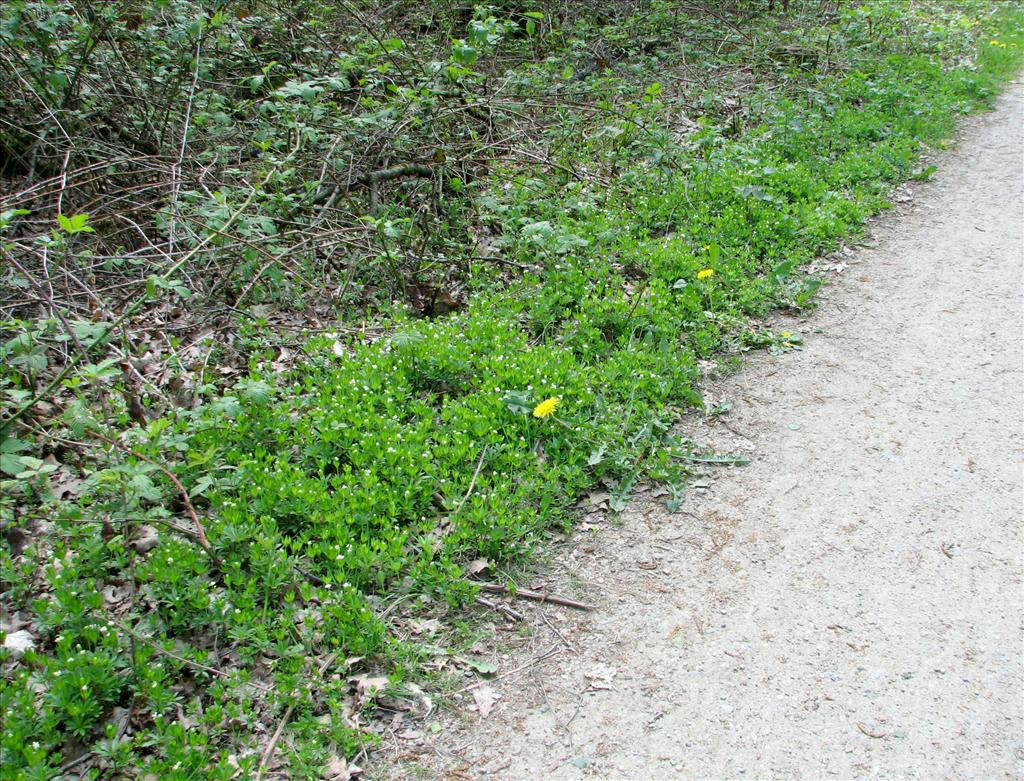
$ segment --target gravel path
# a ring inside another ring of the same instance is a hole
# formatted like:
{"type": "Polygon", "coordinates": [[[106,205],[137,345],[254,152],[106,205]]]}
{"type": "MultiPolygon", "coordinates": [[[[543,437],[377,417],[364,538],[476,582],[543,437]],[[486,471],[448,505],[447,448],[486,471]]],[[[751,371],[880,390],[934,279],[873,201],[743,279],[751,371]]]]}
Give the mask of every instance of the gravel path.
{"type": "Polygon", "coordinates": [[[501,669],[512,670],[552,647],[558,653],[492,685],[502,697],[485,720],[472,710],[471,694],[462,695],[463,714],[432,740],[432,750],[391,766],[394,776],[510,779],[776,777],[1024,778],[1024,684],[1022,680],[1022,387],[1022,270],[1024,182],[1022,89],[1017,84],[1001,100],[997,112],[971,122],[931,183],[914,185],[913,200],[875,224],[871,245],[839,256],[819,310],[805,320],[776,324],[806,337],[804,351],[751,358],[740,373],[712,383],[711,396],[734,402],[727,417],[683,421],[684,432],[721,450],[747,452],[750,466],[714,472],[710,489],[692,492],[681,513],[669,516],[655,498],[637,499],[618,525],[605,521],[559,551],[537,583],[596,603],[599,609],[586,614],[549,606],[528,608],[535,635],[505,640],[501,669]]]}

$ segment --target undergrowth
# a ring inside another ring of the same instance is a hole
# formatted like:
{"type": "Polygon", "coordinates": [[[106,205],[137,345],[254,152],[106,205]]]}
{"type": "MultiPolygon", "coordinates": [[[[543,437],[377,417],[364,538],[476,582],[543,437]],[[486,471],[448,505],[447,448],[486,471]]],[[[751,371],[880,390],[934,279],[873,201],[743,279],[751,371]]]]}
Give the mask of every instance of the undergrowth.
{"type": "MultiPolygon", "coordinates": [[[[553,102],[537,135],[550,164],[499,158],[481,179],[446,181],[457,215],[445,231],[473,235],[465,259],[467,302],[438,317],[396,296],[288,347],[265,337],[257,312],[240,329],[249,368],[226,385],[201,376],[194,403],[151,416],[131,414],[129,394],[110,393],[123,373],[115,359],[77,365],[49,397],[36,400],[46,360],[41,343],[61,330],[56,320],[25,326],[4,344],[3,514],[7,543],[0,554],[7,638],[17,633],[29,647],[1,651],[2,778],[51,778],[66,763],[80,763],[92,777],[227,778],[256,775],[264,746],[289,706],[288,738],[277,749],[291,777],[320,777],[332,757],[353,757],[375,740],[368,709],[386,693],[399,703],[418,699],[416,680],[433,658],[453,655],[459,635],[437,643],[396,634],[394,620],[436,615],[456,622],[477,595],[465,565],[484,558],[492,572],[511,572],[553,533],[571,529],[575,501],[600,484],[620,511],[638,480],[663,485],[671,509],[679,508],[693,463],[722,460],[671,434],[679,411],[700,405],[700,362],[728,352],[798,341],[763,332],[756,320],[772,308],[807,308],[820,282],[799,272],[802,263],[835,249],[885,207],[892,186],[918,174],[923,151],[946,143],[958,116],[987,107],[1022,64],[1024,13],[1014,4],[875,1],[801,21],[758,17],[705,64],[738,89],[674,87],[679,52],[656,45],[660,35],[716,23],[656,3],[646,15],[537,33],[545,14],[477,13],[479,29],[456,43],[454,65],[471,74],[479,56],[498,55],[503,23],[535,31],[506,45],[515,56],[508,83],[551,85],[590,96],[597,112],[553,102]],[[582,40],[596,33],[616,63],[579,76],[582,40]],[[387,672],[388,688],[363,688],[366,670],[387,672]]],[[[380,246],[377,271],[407,256],[411,216],[387,205],[367,219],[380,246]]],[[[75,253],[76,238],[92,227],[87,216],[75,215],[55,223],[41,239],[52,253],[75,253]]],[[[307,80],[311,101],[324,91],[327,72],[307,80]]],[[[105,338],[76,320],[78,341],[105,338]]],[[[170,275],[151,296],[174,296],[170,275]]],[[[11,231],[20,215],[9,209],[0,225],[11,231]]]]}

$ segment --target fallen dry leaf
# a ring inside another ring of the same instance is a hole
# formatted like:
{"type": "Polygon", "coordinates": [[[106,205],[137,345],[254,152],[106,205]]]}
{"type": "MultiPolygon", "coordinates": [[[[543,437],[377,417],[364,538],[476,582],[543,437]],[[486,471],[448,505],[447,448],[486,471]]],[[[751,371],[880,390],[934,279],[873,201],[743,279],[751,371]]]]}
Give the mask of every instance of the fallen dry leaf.
{"type": "Polygon", "coordinates": [[[226,759],[226,762],[234,771],[230,779],[238,778],[243,772],[241,767],[235,754],[229,754],[226,759]]]}
{"type": "Polygon", "coordinates": [[[178,718],[178,722],[183,729],[190,730],[197,726],[198,722],[196,719],[186,714],[180,703],[175,705],[178,718]]]}
{"type": "Polygon", "coordinates": [[[389,681],[387,677],[381,676],[376,677],[367,675],[358,675],[349,679],[350,686],[353,686],[356,692],[360,708],[376,695],[382,693],[388,685],[389,681]]]}
{"type": "Polygon", "coordinates": [[[292,352],[282,346],[278,347],[279,353],[276,360],[272,361],[270,365],[272,370],[277,373],[283,372],[292,367],[292,352]]]}
{"type": "Polygon", "coordinates": [[[414,635],[429,634],[434,634],[440,630],[440,621],[436,619],[421,620],[423,621],[415,620],[410,623],[410,630],[414,635]]]}
{"type": "Polygon", "coordinates": [[[75,475],[68,467],[63,466],[50,476],[50,486],[53,493],[56,498],[69,500],[77,497],[83,482],[83,480],[75,475]]]}
{"type": "Polygon", "coordinates": [[[128,597],[131,590],[127,587],[119,587],[112,584],[109,584],[102,589],[101,594],[106,604],[110,606],[116,605],[128,597]]]}
{"type": "Polygon", "coordinates": [[[363,772],[361,768],[355,764],[351,764],[345,759],[334,754],[327,763],[327,773],[326,777],[327,781],[350,781],[359,777],[363,772]]]}
{"type": "Polygon", "coordinates": [[[476,707],[482,719],[487,719],[495,703],[501,699],[501,695],[496,694],[492,688],[487,684],[483,684],[473,690],[473,695],[476,707]]]}
{"type": "Polygon", "coordinates": [[[600,663],[595,665],[588,671],[584,673],[584,677],[588,681],[589,689],[594,691],[601,690],[614,690],[612,682],[616,676],[618,671],[615,667],[600,663]]]}
{"type": "Polygon", "coordinates": [[[410,683],[396,688],[389,693],[378,698],[379,707],[398,712],[407,712],[418,718],[424,718],[433,711],[433,699],[423,691],[418,685],[410,683]]]}
{"type": "Polygon", "coordinates": [[[3,648],[10,652],[11,656],[15,659],[21,659],[27,651],[33,649],[35,645],[35,640],[31,634],[26,630],[20,630],[7,634],[3,643],[3,648]]]}
{"type": "Polygon", "coordinates": [[[157,530],[153,526],[143,525],[138,528],[135,538],[132,542],[132,545],[138,553],[147,553],[159,544],[159,538],[157,530]]]}

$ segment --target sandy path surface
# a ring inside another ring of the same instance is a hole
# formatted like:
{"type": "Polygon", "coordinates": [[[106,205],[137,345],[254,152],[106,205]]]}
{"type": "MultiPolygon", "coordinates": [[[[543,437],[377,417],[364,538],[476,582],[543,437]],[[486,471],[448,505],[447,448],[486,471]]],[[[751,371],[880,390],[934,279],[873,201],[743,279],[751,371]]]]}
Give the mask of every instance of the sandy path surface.
{"type": "Polygon", "coordinates": [[[1017,84],[1001,100],[997,112],[971,121],[931,182],[914,186],[914,200],[876,223],[869,245],[838,256],[846,268],[831,276],[819,310],[805,320],[778,324],[806,337],[804,351],[753,357],[740,373],[711,383],[710,396],[734,403],[727,417],[684,420],[683,432],[722,451],[749,454],[749,467],[716,471],[709,489],[690,493],[681,513],[670,514],[652,497],[636,499],[618,523],[605,519],[557,552],[535,583],[597,604],[593,613],[515,604],[530,615],[531,637],[508,632],[498,651],[501,670],[512,670],[551,649],[552,656],[491,684],[501,697],[485,720],[472,710],[471,692],[455,701],[462,714],[390,769],[395,777],[531,779],[654,779],[736,777],[1024,778],[1024,683],[1022,679],[1022,439],[1024,435],[1022,264],[1024,257],[1024,94],[1017,84]]]}

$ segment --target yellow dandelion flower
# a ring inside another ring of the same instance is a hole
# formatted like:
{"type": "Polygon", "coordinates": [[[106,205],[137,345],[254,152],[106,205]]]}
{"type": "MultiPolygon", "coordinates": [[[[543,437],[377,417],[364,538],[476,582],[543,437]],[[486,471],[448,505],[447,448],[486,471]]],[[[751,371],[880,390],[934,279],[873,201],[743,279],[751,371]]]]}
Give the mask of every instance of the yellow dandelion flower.
{"type": "Polygon", "coordinates": [[[561,399],[558,397],[551,397],[539,403],[534,409],[532,414],[536,418],[544,418],[552,414],[556,409],[560,403],[561,399]]]}
{"type": "Polygon", "coordinates": [[[696,276],[698,280],[703,280],[708,278],[714,275],[715,273],[714,269],[706,268],[699,271],[696,276]]]}
{"type": "Polygon", "coordinates": [[[790,339],[792,335],[790,332],[786,331],[782,331],[780,336],[784,339],[790,339]]]}
{"type": "Polygon", "coordinates": [[[999,45],[999,41],[995,39],[991,39],[993,40],[990,40],[990,45],[997,46],[999,45]]]}

